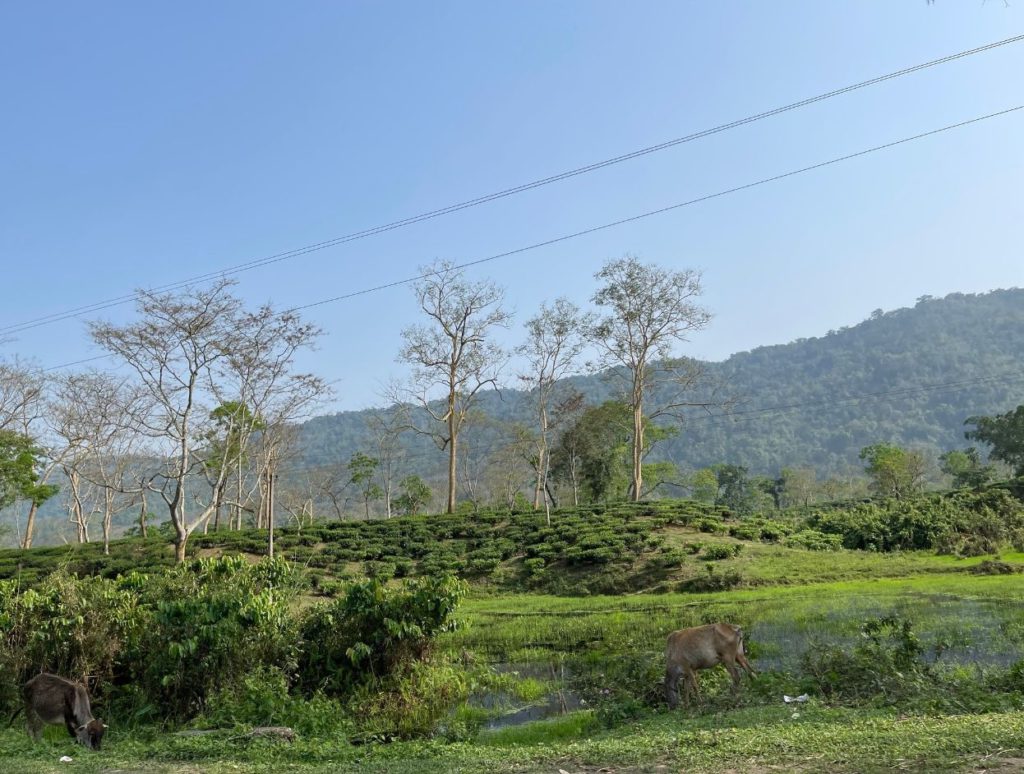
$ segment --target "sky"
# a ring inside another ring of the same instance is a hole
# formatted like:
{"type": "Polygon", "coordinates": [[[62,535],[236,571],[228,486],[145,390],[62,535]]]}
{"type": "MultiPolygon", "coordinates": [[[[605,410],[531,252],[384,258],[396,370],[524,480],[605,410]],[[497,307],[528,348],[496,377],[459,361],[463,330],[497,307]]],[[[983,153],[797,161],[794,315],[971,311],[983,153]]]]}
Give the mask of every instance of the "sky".
{"type": "MultiPolygon", "coordinates": [[[[22,3],[0,0],[0,336],[21,323],[321,242],[579,167],[954,53],[1024,33],[1024,4],[987,0],[861,0],[846,2],[417,2],[22,3]]],[[[1024,286],[1024,110],[825,168],[472,268],[467,277],[497,282],[517,321],[498,338],[509,347],[521,341],[524,320],[560,295],[587,306],[602,262],[628,253],[668,268],[702,270],[705,303],[715,318],[677,353],[719,361],[736,352],[813,336],[866,319],[873,310],[913,305],[918,296],[1024,286]]],[[[1024,42],[1019,42],[531,191],[376,236],[316,251],[238,274],[237,292],[251,305],[299,306],[411,277],[435,259],[469,262],[758,180],[1024,103],[1024,42]]],[[[303,355],[297,365],[335,383],[326,412],[380,405],[382,385],[405,372],[396,359],[403,329],[420,321],[411,288],[406,285],[310,308],[303,313],[325,331],[317,351],[303,355]]],[[[48,368],[100,354],[85,330],[86,315],[21,330],[0,345],[0,357],[20,356],[48,368]]],[[[118,324],[134,319],[129,302],[97,313],[118,324]]],[[[97,359],[86,366],[113,370],[114,361],[97,359]]]]}

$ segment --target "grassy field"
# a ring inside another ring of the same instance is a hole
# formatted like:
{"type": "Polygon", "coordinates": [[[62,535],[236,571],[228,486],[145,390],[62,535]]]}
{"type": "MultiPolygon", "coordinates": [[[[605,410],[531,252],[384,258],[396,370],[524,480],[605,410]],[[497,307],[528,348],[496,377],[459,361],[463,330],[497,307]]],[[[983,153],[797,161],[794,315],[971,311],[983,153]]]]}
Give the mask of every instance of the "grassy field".
{"type": "Polygon", "coordinates": [[[231,734],[191,738],[151,733],[128,736],[112,733],[108,750],[93,752],[48,739],[33,747],[24,735],[10,730],[0,733],[4,770],[15,774],[39,772],[164,772],[177,774],[243,772],[439,772],[627,771],[748,772],[787,771],[817,772],[930,771],[1019,771],[1024,753],[1024,713],[1010,712],[976,715],[908,716],[894,711],[833,709],[810,703],[800,708],[797,718],[787,705],[700,716],[655,714],[614,730],[598,730],[574,718],[482,737],[471,743],[409,742],[355,748],[341,739],[306,739],[291,744],[247,740],[231,734]],[[75,758],[72,764],[59,763],[62,754],[75,758]]]}
{"type": "Polygon", "coordinates": [[[732,620],[745,625],[761,679],[747,685],[736,703],[724,690],[724,675],[706,674],[703,681],[710,700],[706,712],[644,707],[634,716],[608,724],[594,706],[530,723],[483,730],[464,740],[397,741],[389,744],[352,745],[344,736],[302,738],[291,744],[246,738],[242,729],[191,738],[149,729],[122,731],[115,721],[105,750],[96,754],[76,747],[55,728],[36,746],[17,728],[0,732],[6,771],[165,772],[377,771],[381,772],[484,771],[752,771],[860,772],[890,770],[1013,771],[1024,757],[1024,714],[1011,708],[987,712],[932,712],[922,708],[829,706],[816,697],[801,706],[782,703],[782,693],[798,693],[799,683],[786,681],[797,656],[817,642],[856,642],[863,619],[893,613],[912,619],[926,650],[945,640],[942,664],[979,671],[1015,661],[1024,656],[1024,588],[1019,577],[931,573],[922,576],[755,588],[711,594],[675,594],[577,598],[530,595],[475,596],[463,605],[468,626],[443,638],[440,648],[454,659],[472,653],[478,669],[515,670],[509,705],[492,707],[491,718],[551,692],[574,689],[574,670],[608,667],[622,654],[659,668],[664,634],[676,627],[707,620],[732,620]],[[62,754],[75,758],[73,765],[57,762],[62,754]]]}
{"type": "MultiPolygon", "coordinates": [[[[201,735],[181,735],[181,730],[133,725],[131,718],[108,717],[111,729],[103,752],[84,751],[55,727],[36,745],[18,728],[0,728],[0,760],[7,772],[315,772],[685,771],[1024,771],[1024,667],[1024,618],[1024,554],[1013,552],[964,558],[927,551],[804,550],[777,540],[749,539],[740,531],[663,518],[666,513],[708,519],[707,509],[668,505],[654,512],[633,506],[603,513],[598,529],[573,514],[571,531],[550,528],[532,516],[463,527],[446,518],[385,525],[330,525],[284,536],[283,551],[319,578],[300,601],[305,606],[331,595],[338,580],[386,565],[384,575],[407,563],[402,573],[426,574],[452,560],[473,580],[472,592],[459,609],[464,625],[438,639],[433,657],[466,677],[467,690],[432,738],[407,741],[362,735],[345,719],[323,732],[301,734],[293,743],[249,738],[246,724],[201,735]],[[833,648],[850,654],[866,642],[864,622],[888,618],[911,624],[922,664],[912,691],[853,702],[816,693],[806,673],[805,656],[833,648]],[[676,628],[722,620],[743,625],[749,653],[761,675],[732,696],[722,669],[701,675],[707,706],[669,712],[659,698],[665,636],[676,628]],[[607,585],[628,590],[614,595],[509,593],[513,586],[576,591],[601,588],[600,573],[613,576],[607,585]],[[575,561],[533,563],[561,542],[576,546],[575,561]],[[734,578],[719,591],[692,593],[694,580],[734,578]],[[781,697],[811,691],[807,703],[786,704],[781,697]],[[519,549],[494,551],[488,541],[508,541],[519,549]]],[[[0,554],[0,574],[32,581],[60,564],[110,576],[141,561],[148,572],[161,572],[167,546],[152,539],[117,542],[109,559],[90,546],[0,554]]],[[[196,541],[202,555],[238,551],[255,556],[258,536],[242,533],[196,541]]]]}

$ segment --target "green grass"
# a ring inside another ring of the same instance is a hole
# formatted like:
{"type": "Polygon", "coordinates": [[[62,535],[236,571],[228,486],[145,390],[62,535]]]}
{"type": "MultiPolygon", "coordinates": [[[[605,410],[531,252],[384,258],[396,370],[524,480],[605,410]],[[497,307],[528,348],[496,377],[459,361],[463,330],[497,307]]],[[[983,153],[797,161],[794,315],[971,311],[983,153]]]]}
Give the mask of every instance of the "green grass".
{"type": "MultiPolygon", "coordinates": [[[[150,728],[125,729],[125,719],[113,718],[106,749],[99,754],[81,749],[54,728],[38,746],[16,729],[0,728],[0,756],[6,772],[237,772],[318,771],[421,772],[565,771],[666,767],[670,770],[856,772],[895,769],[968,771],[1003,758],[1024,757],[1024,713],[946,714],[932,707],[829,707],[815,700],[795,710],[778,699],[796,686],[792,672],[803,653],[821,643],[853,647],[865,620],[893,614],[911,620],[928,654],[941,645],[940,663],[980,686],[985,676],[1024,657],[1024,575],[973,575],[970,570],[989,557],[958,558],[927,552],[811,551],[700,530],[697,521],[718,519],[720,510],[681,501],[580,509],[557,512],[551,531],[537,514],[419,517],[372,523],[324,524],[298,532],[282,529],[277,543],[282,553],[317,574],[303,602],[337,593],[337,579],[389,567],[404,574],[429,574],[450,561],[472,579],[472,592],[459,611],[467,626],[442,636],[435,651],[457,668],[464,663],[474,687],[469,702],[453,709],[438,739],[354,746],[340,736],[300,739],[293,744],[246,739],[240,730],[188,738],[150,728]],[[732,701],[721,673],[706,674],[707,712],[670,712],[652,709],[649,694],[662,666],[664,639],[675,628],[721,620],[743,624],[753,662],[765,675],[732,701]],[[605,676],[618,693],[638,700],[618,716],[619,707],[591,699],[583,710],[542,721],[473,734],[486,721],[565,689],[592,690],[605,676]],[[706,575],[710,566],[716,576],[736,573],[737,587],[712,593],[680,593],[679,588],[706,575]],[[737,554],[711,561],[706,546],[741,546],[737,554]],[[596,588],[632,592],[613,596],[593,595],[596,588]],[[510,593],[527,588],[564,594],[510,593]],[[72,766],[57,762],[62,754],[76,758],[72,766]],[[566,556],[552,559],[554,546],[566,556]]],[[[26,586],[62,564],[81,574],[114,575],[132,568],[157,573],[174,559],[165,536],[115,541],[107,558],[97,544],[0,552],[0,577],[20,576],[26,586]]],[[[262,552],[263,535],[247,531],[197,538],[192,550],[205,554],[262,552]]],[[[1002,553],[1001,560],[1021,567],[1024,553],[1002,553]]]]}
{"type": "Polygon", "coordinates": [[[1024,713],[997,713],[980,715],[908,716],[894,711],[835,709],[811,703],[801,707],[797,718],[788,704],[746,709],[722,715],[688,716],[683,713],[650,713],[625,726],[605,732],[597,728],[586,713],[483,736],[474,743],[405,742],[367,747],[350,746],[344,739],[299,740],[293,744],[247,740],[228,733],[212,737],[187,738],[166,734],[112,735],[103,752],[88,752],[67,742],[49,740],[33,746],[24,734],[9,729],[0,733],[6,771],[28,774],[73,771],[92,773],[122,769],[180,774],[199,772],[310,772],[351,771],[407,773],[436,771],[471,772],[545,771],[639,767],[649,771],[659,765],[690,772],[763,771],[770,766],[789,771],[818,772],[926,771],[971,771],[983,765],[995,770],[1000,760],[1024,756],[1024,713]],[[73,766],[57,762],[65,753],[75,759],[73,766]]]}
{"type": "Polygon", "coordinates": [[[469,626],[442,641],[453,652],[471,650],[493,661],[544,661],[582,652],[661,654],[668,631],[715,620],[730,620],[744,625],[753,655],[771,658],[774,666],[787,665],[814,640],[841,641],[855,638],[864,619],[895,613],[911,619],[926,645],[955,630],[973,644],[970,652],[953,650],[944,657],[1003,663],[1024,656],[1024,581],[1018,576],[979,576],[956,574],[934,574],[913,578],[846,581],[805,586],[766,587],[708,594],[674,594],[576,598],[524,595],[468,599],[461,608],[469,626]]]}

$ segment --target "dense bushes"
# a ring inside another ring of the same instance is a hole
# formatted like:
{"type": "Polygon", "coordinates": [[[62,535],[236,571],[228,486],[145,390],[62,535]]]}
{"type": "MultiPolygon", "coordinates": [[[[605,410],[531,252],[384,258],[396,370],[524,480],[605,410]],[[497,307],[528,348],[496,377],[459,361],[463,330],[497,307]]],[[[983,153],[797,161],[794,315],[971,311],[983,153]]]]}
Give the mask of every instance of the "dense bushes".
{"type": "Polygon", "coordinates": [[[15,581],[0,581],[0,706],[13,707],[19,700],[19,687],[30,677],[41,670],[72,676],[102,691],[115,675],[129,638],[138,629],[140,618],[136,595],[107,579],[95,578],[78,579],[59,569],[34,588],[22,589],[15,581]]]}
{"type": "Polygon", "coordinates": [[[422,659],[436,636],[456,628],[455,610],[466,591],[465,584],[451,577],[411,581],[401,588],[387,588],[375,579],[350,585],[340,599],[313,608],[305,615],[299,630],[302,644],[297,673],[299,685],[308,692],[322,690],[331,695],[341,695],[358,683],[369,680],[378,682],[390,675],[398,666],[422,659]]]}
{"type": "Polygon", "coordinates": [[[250,564],[240,557],[225,557],[218,559],[202,559],[157,578],[127,578],[138,590],[144,614],[143,626],[129,638],[130,645],[125,654],[131,680],[149,702],[162,709],[162,714],[184,719],[202,710],[209,694],[218,689],[240,685],[246,675],[259,666],[278,668],[287,673],[294,671],[297,657],[297,624],[290,610],[299,585],[296,571],[281,559],[250,564]]]}
{"type": "Polygon", "coordinates": [[[824,533],[840,535],[845,548],[881,551],[929,549],[969,556],[997,552],[1002,544],[1008,542],[1018,547],[1024,547],[1024,506],[1008,492],[995,488],[980,492],[957,492],[941,495],[931,495],[908,500],[889,500],[861,503],[842,509],[825,510],[812,514],[808,520],[808,526],[824,533]]]}
{"type": "Polygon", "coordinates": [[[315,698],[320,687],[339,697],[352,696],[365,687],[387,692],[398,687],[381,680],[422,661],[436,635],[454,627],[454,611],[465,590],[462,582],[449,578],[419,581],[388,590],[375,580],[349,585],[338,601],[300,613],[295,604],[301,579],[295,567],[279,559],[251,563],[240,557],[200,560],[159,575],[131,574],[116,581],[99,578],[80,579],[60,571],[31,589],[21,589],[11,581],[0,582],[0,712],[10,713],[18,704],[18,687],[41,668],[88,682],[96,702],[124,722],[128,719],[181,721],[201,715],[220,720],[271,722],[285,716],[304,717],[291,694],[315,698]]]}

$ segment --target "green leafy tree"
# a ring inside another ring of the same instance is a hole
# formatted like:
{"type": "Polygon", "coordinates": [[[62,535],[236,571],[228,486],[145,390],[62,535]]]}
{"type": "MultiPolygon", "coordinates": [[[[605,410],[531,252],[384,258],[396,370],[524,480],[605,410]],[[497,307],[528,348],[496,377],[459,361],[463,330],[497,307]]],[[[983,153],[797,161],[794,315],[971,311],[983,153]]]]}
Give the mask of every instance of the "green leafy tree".
{"type": "Polygon", "coordinates": [[[965,432],[965,438],[978,441],[991,447],[990,457],[1008,464],[1013,470],[1015,476],[1024,476],[1024,403],[1012,411],[994,416],[973,416],[967,419],[965,424],[974,425],[975,429],[965,432]]]}
{"type": "Polygon", "coordinates": [[[40,482],[40,458],[43,453],[31,437],[11,430],[0,430],[0,509],[6,508],[16,501],[26,501],[30,503],[30,519],[34,519],[35,514],[39,507],[60,491],[58,486],[40,482]]]}
{"type": "Polygon", "coordinates": [[[982,463],[978,450],[974,446],[963,450],[950,450],[940,456],[940,468],[943,473],[952,477],[952,484],[954,488],[979,488],[990,482],[994,476],[994,466],[982,463]]]}
{"type": "Polygon", "coordinates": [[[383,497],[384,492],[375,480],[380,461],[361,452],[357,451],[351,457],[347,465],[350,478],[348,483],[356,489],[364,503],[366,519],[370,514],[370,503],[383,497]]]}
{"type": "Polygon", "coordinates": [[[686,484],[690,490],[691,496],[694,500],[706,503],[714,503],[718,495],[718,479],[714,471],[710,468],[704,468],[694,472],[688,476],[686,484]]]}
{"type": "Polygon", "coordinates": [[[237,528],[241,529],[242,470],[247,458],[246,449],[252,434],[266,429],[266,423],[242,401],[225,401],[209,413],[213,424],[207,434],[210,453],[205,456],[203,464],[209,478],[216,484],[214,493],[215,503],[214,530],[219,529],[221,512],[230,475],[234,474],[237,486],[236,503],[237,528]],[[219,475],[223,467],[227,475],[219,475]]]}
{"type": "Polygon", "coordinates": [[[622,259],[608,261],[594,277],[602,284],[591,300],[606,313],[591,330],[591,338],[600,350],[602,365],[613,369],[627,380],[627,403],[630,413],[630,493],[635,501],[643,496],[643,460],[650,443],[645,437],[648,421],[664,415],[675,415],[686,406],[710,404],[684,399],[683,394],[694,387],[702,375],[695,362],[673,358],[673,348],[688,339],[689,334],[705,328],[711,318],[709,312],[695,302],[702,292],[699,273],[692,271],[670,271],[652,264],[643,264],[636,257],[628,256],[622,259]],[[649,405],[652,394],[660,384],[666,400],[658,406],[649,405]]]}
{"type": "Polygon", "coordinates": [[[399,483],[400,495],[395,501],[396,508],[404,515],[415,515],[430,502],[432,495],[430,487],[417,475],[411,475],[406,477],[399,483]]]}
{"type": "Polygon", "coordinates": [[[748,469],[743,466],[728,464],[715,464],[711,469],[716,477],[718,488],[715,504],[726,507],[737,513],[746,514],[753,512],[755,508],[756,496],[754,481],[748,476],[748,469]]]}
{"type": "Polygon", "coordinates": [[[862,448],[859,457],[866,462],[865,470],[870,477],[874,491],[881,495],[902,499],[910,494],[920,491],[926,471],[926,460],[920,452],[885,443],[880,443],[862,448]]]}
{"type": "Polygon", "coordinates": [[[816,473],[813,468],[793,468],[787,467],[782,469],[780,476],[780,507],[806,506],[814,500],[819,489],[816,473]]]}
{"type": "Polygon", "coordinates": [[[551,472],[557,478],[567,482],[582,493],[585,499],[591,502],[625,497],[629,486],[629,447],[631,435],[631,411],[627,405],[619,401],[608,401],[598,406],[588,407],[562,435],[553,455],[551,472]]]}

